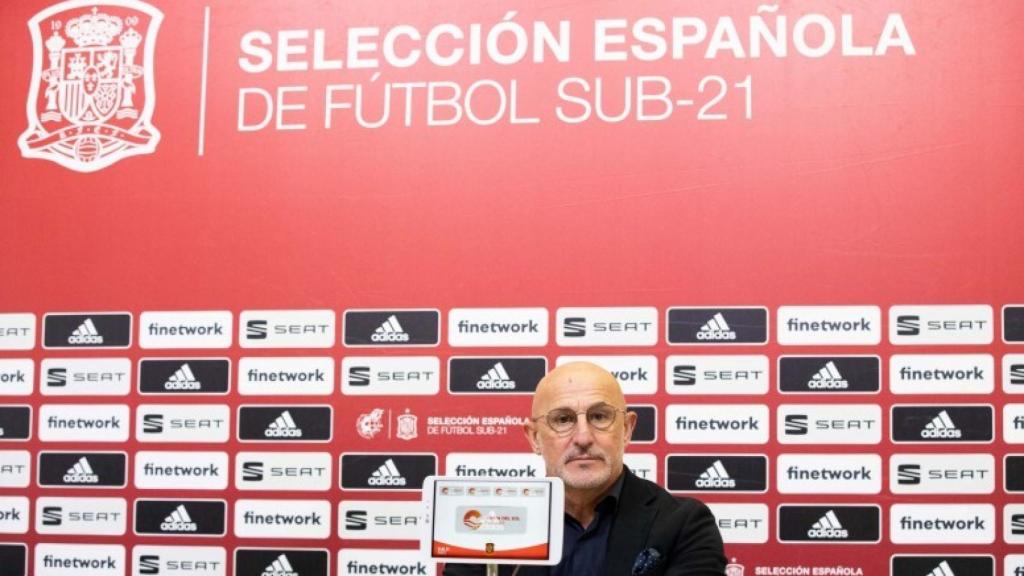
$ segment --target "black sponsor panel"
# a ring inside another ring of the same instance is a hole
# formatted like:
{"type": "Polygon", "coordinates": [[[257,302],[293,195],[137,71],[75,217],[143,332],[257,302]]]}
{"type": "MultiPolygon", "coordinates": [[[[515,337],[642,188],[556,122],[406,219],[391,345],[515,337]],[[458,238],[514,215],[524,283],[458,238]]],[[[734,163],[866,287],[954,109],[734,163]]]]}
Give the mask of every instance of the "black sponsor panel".
{"type": "Polygon", "coordinates": [[[908,556],[894,555],[891,560],[891,576],[955,576],[959,575],[970,576],[995,576],[995,563],[993,558],[989,556],[908,556]]]}
{"type": "Polygon", "coordinates": [[[670,455],[667,460],[667,488],[672,491],[755,492],[765,492],[767,488],[767,456],[750,456],[682,455],[670,455]]]}
{"type": "Polygon", "coordinates": [[[122,453],[67,452],[40,452],[39,457],[38,480],[39,486],[82,487],[124,487],[126,483],[127,456],[122,453]]]}
{"type": "Polygon", "coordinates": [[[380,310],[378,311],[346,311],[344,317],[344,343],[348,346],[395,346],[426,345],[433,346],[439,344],[440,313],[435,310],[414,310],[394,311],[380,310]]]}
{"type": "Polygon", "coordinates": [[[239,408],[238,417],[238,440],[249,441],[290,441],[295,442],[330,441],[332,420],[330,406],[252,406],[239,408]]]}
{"type": "Polygon", "coordinates": [[[627,410],[637,413],[637,422],[632,437],[631,442],[636,443],[651,443],[657,440],[657,408],[654,406],[644,405],[640,406],[634,405],[628,405],[627,410]]]}
{"type": "Polygon", "coordinates": [[[779,371],[778,378],[780,391],[795,393],[836,393],[840,392],[871,393],[880,391],[880,358],[872,356],[817,356],[813,357],[783,356],[779,360],[779,371]]]}
{"type": "Polygon", "coordinates": [[[668,343],[673,344],[763,344],[768,342],[768,311],[763,308],[669,308],[668,313],[668,343]]]}
{"type": "Polygon", "coordinates": [[[779,507],[778,522],[778,534],[780,542],[828,543],[855,542],[874,543],[880,541],[881,529],[881,517],[880,508],[875,506],[830,505],[811,506],[783,505],[779,507]]]}
{"type": "Polygon", "coordinates": [[[1008,492],[1024,492],[1024,455],[1007,455],[1004,461],[1004,476],[1005,490],[1008,492]]]}
{"type": "Polygon", "coordinates": [[[1011,343],[1017,343],[1024,342],[1024,306],[1007,306],[1003,308],[1003,335],[1004,341],[1011,343]]]}
{"type": "Polygon", "coordinates": [[[993,408],[989,406],[893,406],[891,421],[893,442],[937,442],[941,443],[960,442],[989,442],[993,440],[993,408]]]}
{"type": "Polygon", "coordinates": [[[235,550],[235,576],[282,576],[294,574],[300,576],[329,576],[329,558],[327,550],[287,549],[252,549],[240,548],[235,550]]]}
{"type": "Polygon", "coordinates": [[[341,460],[341,488],[357,490],[421,490],[425,478],[436,474],[437,466],[436,456],[425,454],[343,454],[341,460]]]}
{"type": "Polygon", "coordinates": [[[25,440],[29,438],[31,430],[31,408],[27,406],[0,406],[0,441],[5,440],[25,440]]]}
{"type": "Polygon", "coordinates": [[[230,370],[230,362],[226,359],[144,359],[139,361],[139,392],[145,394],[185,394],[192,393],[223,394],[229,392],[230,370]]]}
{"type": "Polygon", "coordinates": [[[171,535],[176,536],[208,536],[225,534],[226,522],[226,503],[222,501],[204,500],[135,500],[134,526],[137,534],[171,535]]]}
{"type": "Polygon", "coordinates": [[[0,544],[0,572],[5,576],[26,576],[27,572],[27,546],[24,544],[0,544]]]}
{"type": "Polygon", "coordinates": [[[493,357],[489,358],[449,358],[448,380],[451,393],[533,393],[536,389],[537,385],[547,372],[547,362],[545,357],[511,358],[493,357]]]}
{"type": "Polygon", "coordinates": [[[44,318],[44,348],[128,348],[131,343],[131,334],[132,318],[130,314],[47,314],[44,318]]]}

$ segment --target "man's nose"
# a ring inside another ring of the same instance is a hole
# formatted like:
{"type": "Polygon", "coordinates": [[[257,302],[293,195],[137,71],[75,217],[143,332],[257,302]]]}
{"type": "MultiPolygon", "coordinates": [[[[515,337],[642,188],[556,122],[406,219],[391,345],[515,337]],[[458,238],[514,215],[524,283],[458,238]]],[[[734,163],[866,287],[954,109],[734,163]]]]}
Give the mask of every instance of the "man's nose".
{"type": "Polygon", "coordinates": [[[588,421],[586,413],[581,413],[577,415],[577,422],[572,435],[573,442],[578,445],[586,446],[592,444],[594,440],[594,431],[588,421]]]}

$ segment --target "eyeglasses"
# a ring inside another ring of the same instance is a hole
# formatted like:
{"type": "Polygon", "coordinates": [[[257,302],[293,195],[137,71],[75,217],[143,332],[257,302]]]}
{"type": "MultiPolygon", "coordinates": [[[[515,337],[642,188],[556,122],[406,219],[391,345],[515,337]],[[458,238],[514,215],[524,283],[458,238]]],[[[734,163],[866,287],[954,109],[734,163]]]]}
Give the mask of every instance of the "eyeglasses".
{"type": "Polygon", "coordinates": [[[619,412],[625,413],[626,410],[618,409],[608,404],[601,403],[590,407],[584,412],[577,412],[568,408],[558,408],[540,416],[530,418],[534,422],[543,419],[552,430],[560,435],[568,435],[576,428],[579,414],[585,414],[588,425],[600,431],[608,431],[614,423],[619,412]]]}

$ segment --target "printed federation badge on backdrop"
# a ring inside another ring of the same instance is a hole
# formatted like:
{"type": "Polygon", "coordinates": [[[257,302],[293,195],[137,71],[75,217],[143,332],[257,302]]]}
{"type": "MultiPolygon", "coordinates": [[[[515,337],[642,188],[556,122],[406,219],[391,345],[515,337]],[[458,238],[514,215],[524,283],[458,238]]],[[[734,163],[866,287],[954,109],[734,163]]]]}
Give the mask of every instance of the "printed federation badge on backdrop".
{"type": "Polygon", "coordinates": [[[29,127],[18,140],[23,157],[51,160],[69,169],[81,172],[97,171],[129,156],[152,153],[160,139],[160,133],[151,123],[155,100],[153,66],[156,36],[163,15],[158,9],[136,0],[71,0],[50,7],[36,14],[29,22],[33,43],[33,72],[26,109],[29,127]]]}

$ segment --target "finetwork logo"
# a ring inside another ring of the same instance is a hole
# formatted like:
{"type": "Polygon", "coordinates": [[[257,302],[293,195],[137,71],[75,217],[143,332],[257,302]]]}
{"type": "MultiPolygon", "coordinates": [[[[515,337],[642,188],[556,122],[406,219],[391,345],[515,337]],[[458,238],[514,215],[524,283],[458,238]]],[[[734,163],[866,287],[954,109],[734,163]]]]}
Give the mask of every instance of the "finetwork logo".
{"type": "Polygon", "coordinates": [[[828,361],[823,368],[814,375],[808,383],[809,389],[845,389],[849,388],[849,382],[845,380],[833,361],[828,361]]]}
{"type": "Polygon", "coordinates": [[[849,532],[844,528],[836,515],[834,510],[829,510],[816,522],[812,526],[808,531],[808,537],[816,539],[845,539],[849,537],[849,532]]]}
{"type": "Polygon", "coordinates": [[[298,426],[289,411],[285,410],[273,421],[268,426],[264,432],[264,436],[271,438],[302,438],[302,431],[298,426]]]}
{"type": "Polygon", "coordinates": [[[944,439],[959,439],[963,436],[962,431],[957,428],[946,410],[942,410],[932,421],[927,423],[921,433],[921,437],[927,439],[941,438],[944,439]]]}
{"type": "Polygon", "coordinates": [[[100,335],[92,319],[88,318],[77,328],[76,328],[68,338],[68,344],[103,344],[104,340],[102,335],[100,335]]]}
{"type": "Polygon", "coordinates": [[[169,514],[160,525],[160,530],[166,532],[196,532],[198,528],[197,524],[193,521],[184,505],[179,505],[176,509],[169,514]]]}
{"type": "Polygon", "coordinates": [[[95,473],[86,457],[83,456],[70,468],[66,472],[63,477],[63,482],[71,484],[99,484],[99,476],[95,473]]]}
{"type": "Polygon", "coordinates": [[[293,568],[286,554],[281,553],[274,561],[270,563],[262,573],[261,576],[300,576],[293,568]]]}
{"type": "Polygon", "coordinates": [[[720,313],[716,313],[713,317],[704,324],[698,331],[696,336],[698,340],[711,341],[729,341],[736,340],[737,336],[736,332],[731,329],[724,316],[720,313]]]}
{"type": "Polygon", "coordinates": [[[377,343],[405,343],[409,342],[410,338],[409,334],[405,332],[396,315],[390,315],[380,326],[376,328],[371,336],[371,341],[377,343]]]}
{"type": "Polygon", "coordinates": [[[168,378],[164,385],[164,389],[169,391],[180,390],[201,390],[202,384],[197,379],[188,363],[186,362],[168,378]]]}
{"type": "Polygon", "coordinates": [[[499,361],[486,373],[481,376],[476,385],[479,390],[511,390],[516,388],[516,382],[510,377],[503,364],[499,361]]]}
{"type": "Polygon", "coordinates": [[[699,488],[736,488],[736,481],[730,477],[721,460],[715,460],[715,462],[702,473],[694,484],[699,488]]]}
{"type": "Polygon", "coordinates": [[[368,484],[372,486],[405,487],[408,482],[400,473],[393,459],[388,458],[378,469],[373,472],[368,480],[368,484]]]}

